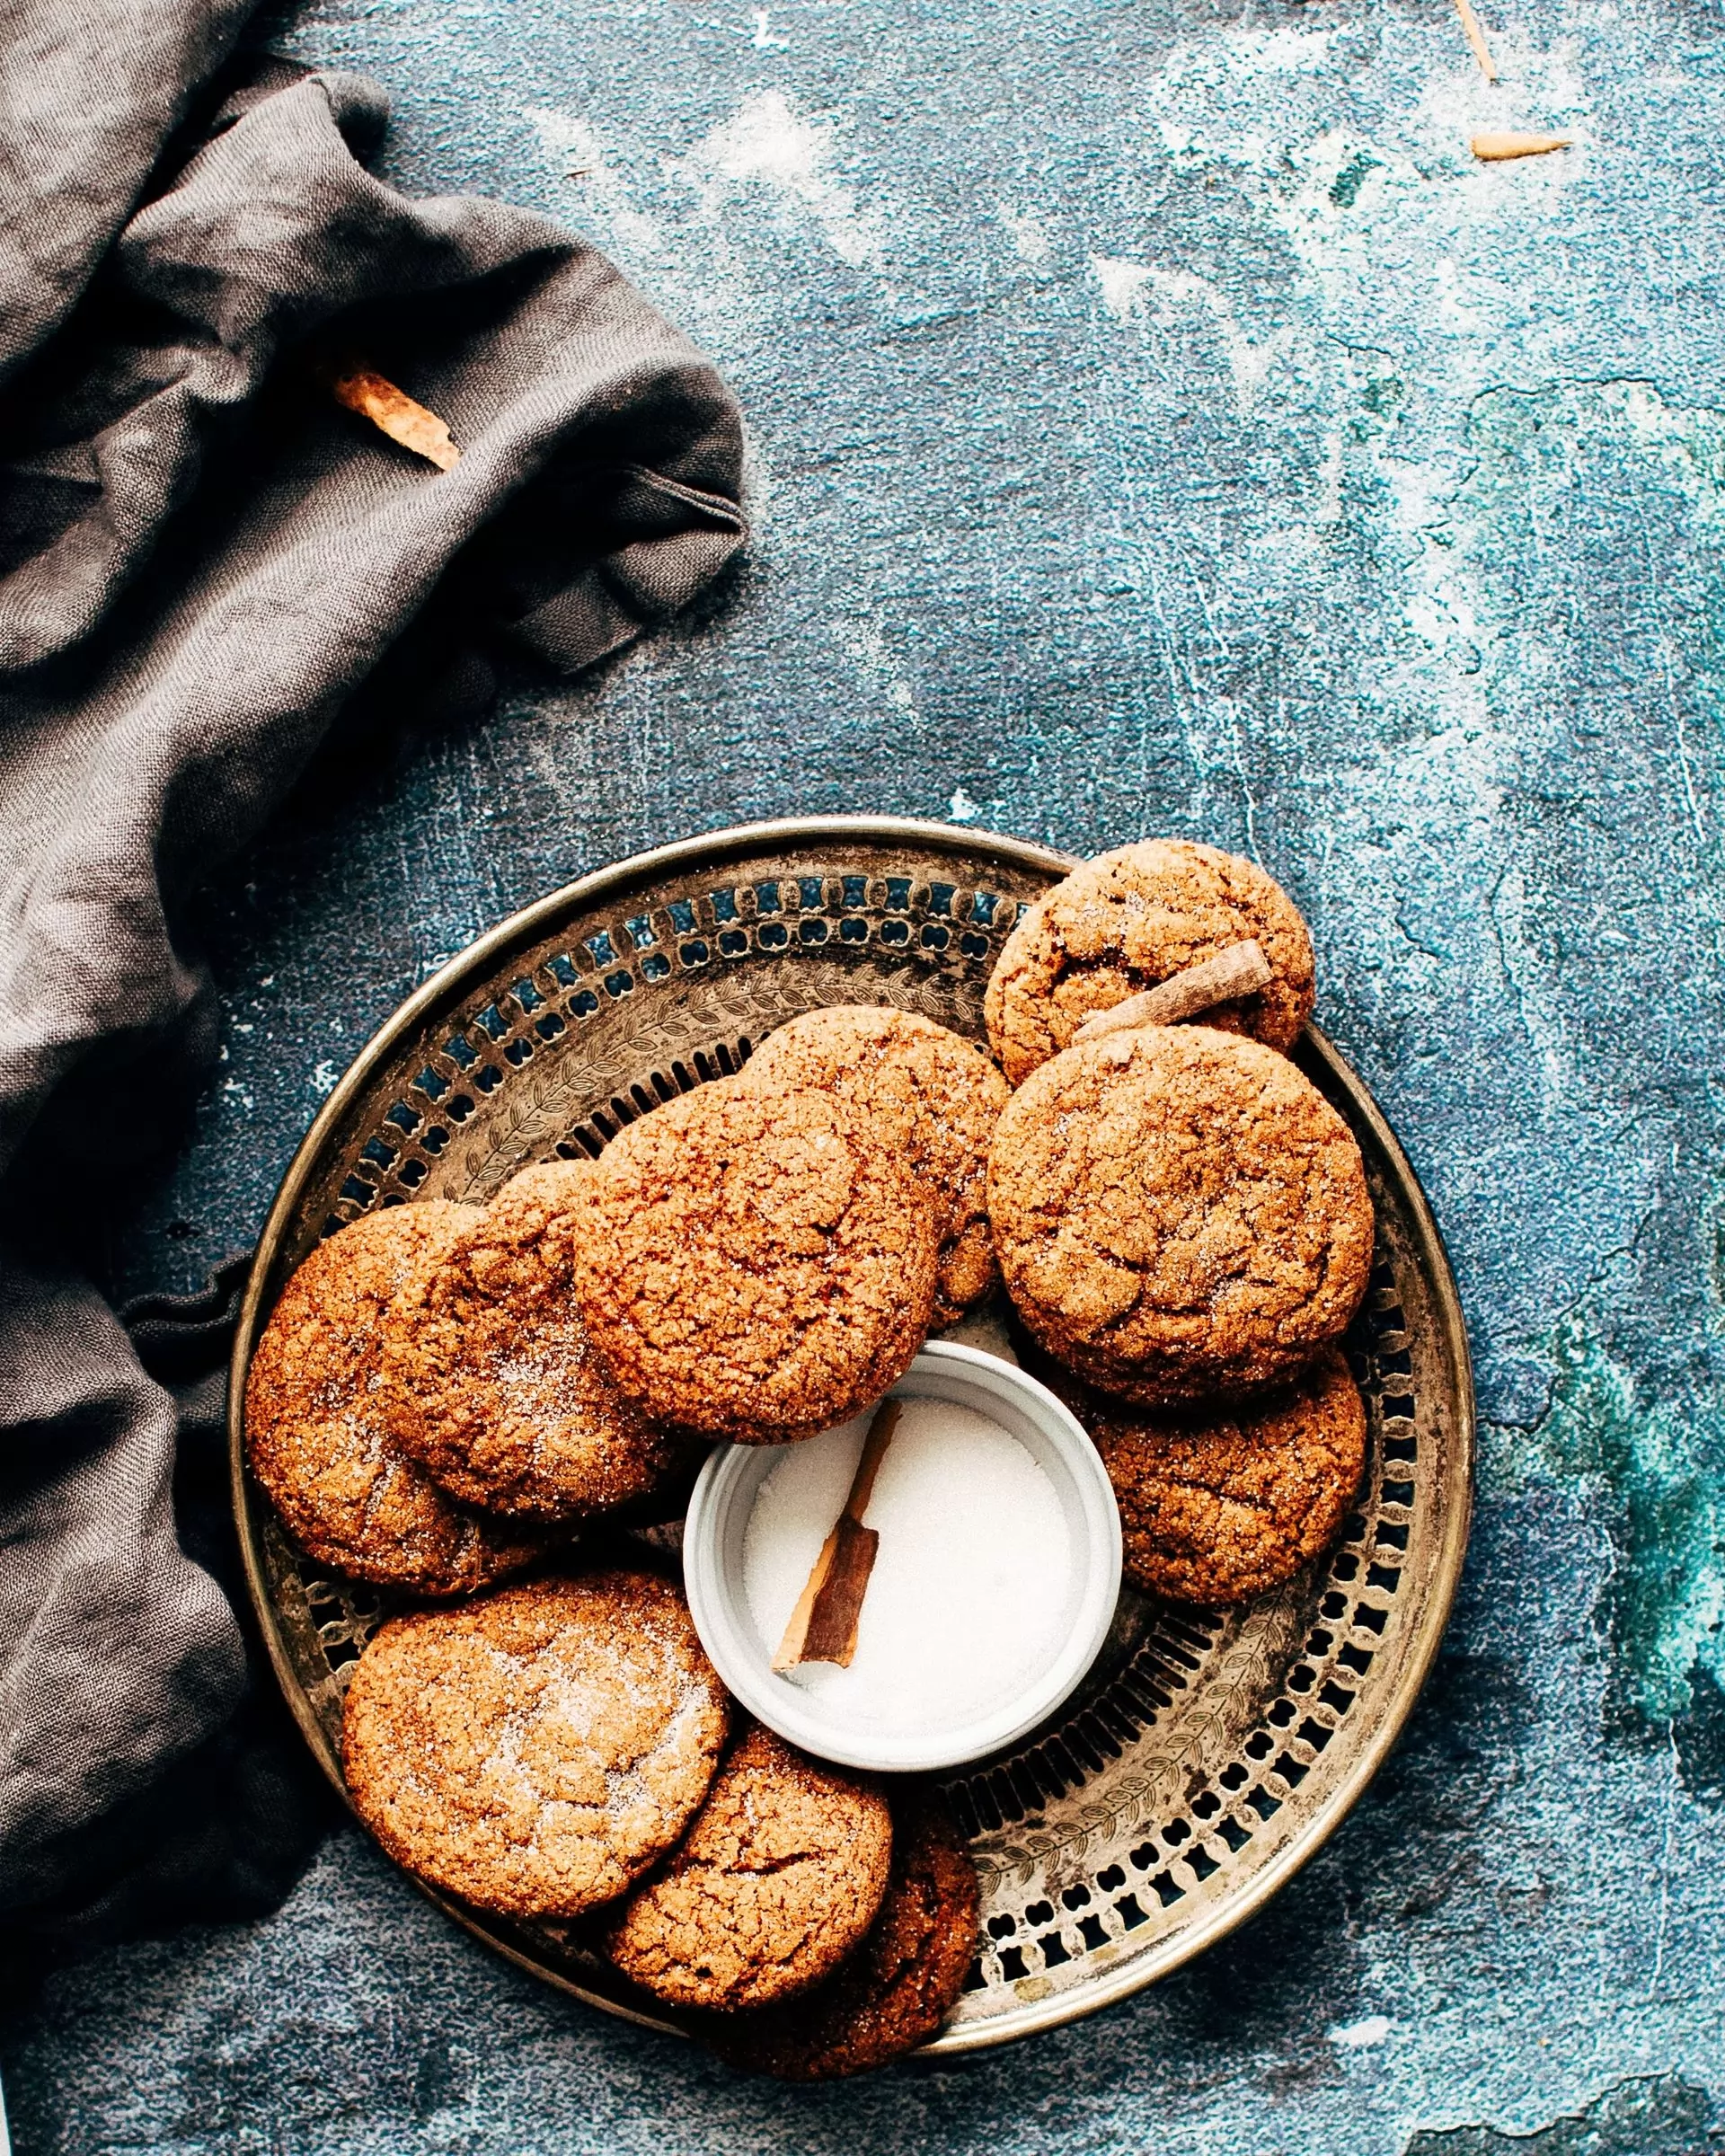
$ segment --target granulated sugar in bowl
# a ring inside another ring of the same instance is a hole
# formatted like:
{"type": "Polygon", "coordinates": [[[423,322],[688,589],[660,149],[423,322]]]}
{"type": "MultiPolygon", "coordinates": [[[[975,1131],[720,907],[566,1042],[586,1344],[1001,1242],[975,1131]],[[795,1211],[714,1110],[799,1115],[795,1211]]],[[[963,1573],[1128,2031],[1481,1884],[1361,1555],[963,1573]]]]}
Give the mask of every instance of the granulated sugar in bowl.
{"type": "MultiPolygon", "coordinates": [[[[1052,1480],[1026,1447],[992,1418],[952,1401],[927,1398],[905,1403],[864,1516],[880,1539],[849,1668],[815,1660],[789,1674],[792,1683],[882,1733],[908,1734],[1010,1702],[1032,1683],[1058,1641],[1069,1596],[1072,1537],[1052,1480]]],[[[758,1489],[744,1537],[744,1590],[748,1610],[764,1643],[780,1639],[850,1486],[870,1418],[866,1415],[807,1442],[786,1447],[758,1489]]]]}
{"type": "Polygon", "coordinates": [[[862,1518],[880,1538],[848,1666],[813,1661],[774,1674],[773,1654],[846,1497],[870,1420],[868,1414],[793,1446],[724,1446],[709,1459],[691,1503],[683,1551],[694,1621],[721,1675],[748,1710],[803,1749],[844,1763],[882,1770],[932,1771],[984,1756],[1024,1736],[1067,1698],[1101,1648],[1119,1594],[1121,1538],[1112,1492],[1090,1440],[1061,1401],[1017,1366],[959,1343],[933,1341],[892,1392],[901,1409],[862,1518]]]}

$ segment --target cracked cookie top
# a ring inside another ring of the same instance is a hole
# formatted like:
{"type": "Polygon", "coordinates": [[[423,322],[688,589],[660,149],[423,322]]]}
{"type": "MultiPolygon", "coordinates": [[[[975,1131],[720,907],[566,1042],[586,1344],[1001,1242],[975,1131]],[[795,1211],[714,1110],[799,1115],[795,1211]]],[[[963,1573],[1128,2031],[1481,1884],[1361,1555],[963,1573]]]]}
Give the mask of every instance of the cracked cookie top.
{"type": "Polygon", "coordinates": [[[949,1816],[930,1793],[914,1789],[893,1796],[893,1860],[880,1912],[859,1947],[827,1982],[782,2005],[704,2020],[700,2034],[721,2056],[736,2067],[797,2082],[832,2080],[868,2072],[933,2037],[956,2004],[977,1945],[979,1907],[978,1883],[968,1848],[949,1816]]]}
{"type": "Polygon", "coordinates": [[[606,1953],[630,1979],[673,2005],[727,2011],[758,2007],[806,1990],[831,1973],[869,1930],[886,1890],[891,1851],[890,1814],[884,1796],[861,1781],[817,1765],[763,1727],[751,1727],[719,1773],[686,1840],[662,1872],[632,1895],[606,1937],[606,1953]]]}
{"type": "Polygon", "coordinates": [[[1250,1599],[1288,1579],[1327,1549],[1356,1499],[1365,1463],[1367,1424],[1363,1401],[1343,1354],[1332,1348],[1287,1387],[1242,1406],[1198,1415],[1154,1418],[1097,1398],[1079,1408],[1114,1486],[1120,1512],[1126,1576],[1147,1593],[1218,1607],[1250,1599]]]}
{"type": "Polygon", "coordinates": [[[1261,991],[1205,1012],[1203,1022],[1214,1029],[1244,1034],[1284,1052],[1296,1042],[1314,1004],[1314,956],[1306,923],[1280,887],[1253,862],[1199,843],[1151,839],[1117,849],[1084,864],[1032,906],[1010,933],[986,987],[985,1012],[990,1040],[1009,1081],[1017,1087],[1040,1065],[1067,1047],[1084,1021],[1242,941],[1257,941],[1274,976],[1261,991]]]}
{"type": "Polygon", "coordinates": [[[759,1047],[745,1067],[743,1084],[754,1091],[811,1088],[863,1109],[926,1182],[935,1206],[939,1257],[934,1326],[950,1325],[993,1290],[998,1279],[986,1211],[986,1162],[993,1129],[1010,1091],[999,1071],[976,1047],[949,1029],[916,1013],[873,1005],[838,1005],[814,1010],[778,1029],[759,1047]]]}
{"type": "Polygon", "coordinates": [[[758,1091],[734,1079],[712,1082],[652,1112],[621,1132],[592,1167],[589,1215],[573,1260],[582,1315],[621,1389],[653,1418],[690,1431],[746,1442],[782,1442],[831,1427],[880,1397],[909,1365],[929,1330],[936,1283],[934,1207],[922,1179],[856,1115],[823,1091],[758,1091]]]}
{"type": "Polygon", "coordinates": [[[1289,1376],[1342,1335],[1366,1290],[1373,1247],[1373,1215],[1358,1147],[1340,1115],[1288,1060],[1255,1042],[1193,1026],[1128,1030],[1071,1048],[1034,1072],[1001,1116],[991,1155],[990,1206],[1004,1277],[1021,1317],[1048,1352],[1098,1389],[1153,1405],[1242,1394],[1289,1376]]]}
{"type": "Polygon", "coordinates": [[[454,1232],[426,1249],[385,1318],[385,1387],[396,1439],[445,1489],[464,1502],[526,1520],[575,1521],[645,1498],[672,1480],[689,1448],[647,1421],[618,1391],[588,1335],[571,1286],[575,1250],[588,1230],[588,1163],[558,1162],[530,1168],[515,1177],[482,1212],[467,1207],[454,1232]]]}
{"type": "Polygon", "coordinates": [[[456,1609],[415,1613],[386,1622],[362,1654],[345,1699],[343,1766],[353,1805],[392,1856],[418,1875],[480,1907],[516,1917],[576,1915],[622,1893],[678,1840],[711,1784],[726,1733],[726,1694],[701,1647],[680,1592],[653,1573],[610,1571],[510,1586],[456,1609]]]}
{"type": "Polygon", "coordinates": [[[310,1253],[287,1283],[252,1356],[246,1386],[245,1423],[247,1461],[296,1542],[314,1560],[357,1577],[437,1597],[472,1593],[527,1563],[540,1545],[518,1527],[468,1512],[426,1476],[387,1427],[383,1356],[387,1316],[415,1265],[454,1241],[478,1215],[473,1207],[431,1199],[365,1215],[327,1239],[310,1253]]]}

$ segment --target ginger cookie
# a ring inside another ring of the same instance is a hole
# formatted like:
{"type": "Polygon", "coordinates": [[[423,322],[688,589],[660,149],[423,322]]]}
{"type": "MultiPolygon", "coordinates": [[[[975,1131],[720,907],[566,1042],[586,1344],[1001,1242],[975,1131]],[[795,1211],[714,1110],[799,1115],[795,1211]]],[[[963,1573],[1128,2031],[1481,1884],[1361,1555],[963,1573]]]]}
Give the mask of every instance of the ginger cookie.
{"type": "Polygon", "coordinates": [[[588,1338],[571,1286],[575,1250],[590,1230],[587,1162],[556,1162],[526,1170],[426,1255],[405,1283],[386,1320],[385,1383],[396,1438],[441,1486],[460,1500],[522,1520],[564,1521],[583,1518],[645,1498],[676,1476],[688,1446],[652,1426],[620,1394],[588,1338]]]}
{"type": "Polygon", "coordinates": [[[968,1849],[949,1816],[930,1794],[913,1793],[895,1798],[893,1857],[885,1897],[876,1921],[858,1948],[827,1982],[781,2005],[703,2020],[699,2034],[719,2055],[736,2067],[794,2082],[846,2078],[876,2068],[932,2038],[956,2004],[977,1944],[979,1903],[977,1878],[968,1849]]]}
{"type": "Polygon", "coordinates": [[[1263,989],[1202,1014],[1207,1027],[1250,1036],[1278,1050],[1291,1049],[1314,1006],[1314,955],[1305,923],[1280,887],[1254,862],[1207,845],[1175,840],[1150,840],[1114,850],[1084,864],[1030,908],[1007,938],[987,986],[984,1011],[991,1043],[1013,1086],[1067,1046],[1085,1020],[1244,940],[1256,940],[1274,972],[1263,989]]]}
{"type": "Polygon", "coordinates": [[[1330,1349],[1288,1387],[1237,1408],[1175,1418],[1148,1416],[1097,1398],[1083,1415],[1114,1486],[1121,1518],[1126,1577],[1145,1591],[1174,1600],[1222,1607],[1257,1595],[1293,1577],[1329,1546],[1357,1498],[1366,1458],[1367,1420],[1363,1401],[1343,1355],[1330,1349]]]}
{"type": "Polygon", "coordinates": [[[633,1893],[606,1936],[605,1952],[636,1984],[674,2006],[725,2011],[756,2008],[807,1990],[831,1974],[872,1924],[887,1886],[893,1839],[886,1798],[860,1780],[817,1765],[764,1727],[752,1727],[719,1772],[685,1841],[661,1873],[633,1893]]]}
{"type": "Polygon", "coordinates": [[[995,1288],[998,1279],[986,1211],[986,1168],[989,1143],[1010,1090],[995,1066],[971,1044],[942,1025],[914,1013],[872,1005],[839,1005],[812,1011],[782,1027],[764,1042],[745,1067],[744,1084],[753,1090],[814,1089],[861,1109],[926,1182],[935,1203],[939,1255],[934,1326],[951,1324],[995,1288]]]}
{"type": "Polygon", "coordinates": [[[743,1442],[782,1442],[831,1427],[880,1397],[908,1366],[928,1332],[936,1286],[934,1206],[920,1178],[844,1106],[824,1091],[760,1092],[733,1080],[715,1082],[655,1110],[621,1132],[592,1167],[590,1203],[572,1267],[582,1317],[623,1392],[656,1421],[743,1442]]]}
{"type": "Polygon", "coordinates": [[[345,1700],[342,1763],[353,1807],[391,1855],[419,1877],[480,1907],[514,1917],[574,1916],[622,1893],[677,1842],[708,1791],[726,1737],[727,1697],[699,1642],[680,1592],[655,1574],[606,1571],[511,1586],[453,1609],[415,1613],[385,1623],[363,1652],[345,1700]]]}
{"type": "Polygon", "coordinates": [[[402,1448],[386,1426],[382,1362],[386,1317],[409,1272],[429,1253],[450,1243],[474,1215],[473,1209],[445,1201],[428,1201],[368,1213],[327,1239],[309,1254],[286,1285],[252,1357],[244,1401],[247,1462],[296,1543],[314,1560],[357,1577],[436,1597],[471,1593],[519,1568],[539,1553],[540,1541],[500,1522],[482,1518],[456,1504],[402,1448]]]}
{"type": "Polygon", "coordinates": [[[1242,1394],[1290,1376],[1342,1335],[1366,1291],[1373,1246],[1373,1215],[1358,1147],[1340,1116],[1287,1059],[1255,1042],[1193,1025],[1125,1031],[1071,1048],[1034,1072],[1001,1116],[991,1156],[990,1207],[1004,1279],[1022,1320],[1048,1352],[1100,1390],[1155,1406],[1242,1394]]]}

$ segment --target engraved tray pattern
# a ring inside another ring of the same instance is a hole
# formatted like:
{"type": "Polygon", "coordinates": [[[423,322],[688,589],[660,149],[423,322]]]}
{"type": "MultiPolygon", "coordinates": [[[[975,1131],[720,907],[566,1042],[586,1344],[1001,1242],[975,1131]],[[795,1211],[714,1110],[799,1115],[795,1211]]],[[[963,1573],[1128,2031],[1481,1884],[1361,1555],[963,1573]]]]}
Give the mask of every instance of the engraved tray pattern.
{"type": "MultiPolygon", "coordinates": [[[[1394,1740],[1434,1657],[1463,1560],[1471,1502],[1474,1412],[1464,1337],[1446,1258],[1411,1170],[1359,1082],[1314,1028],[1298,1060],[1348,1118],[1362,1145],[1378,1222],[1372,1288],[1347,1344],[1370,1411],[1370,1458],[1358,1507],[1328,1560],[1274,1595],[1229,1613],[1173,1608],[1126,1590],[1107,1648],[1076,1698],[1027,1743],[946,1784],[983,1879],[982,1931],[960,2006],[932,2050],[985,2046],[1074,2019],[1170,1972],[1261,1905],[1342,1819],[1394,1740]]],[[[877,1002],[921,1012],[980,1040],[983,986],[1018,912],[1072,864],[1061,854],[1003,838],[897,819],[835,818],[739,828],[657,851],[588,878],[515,917],[459,957],[401,1007],[338,1085],[291,1165],[261,1240],[234,1355],[230,1437],[234,1503],[252,1595],[276,1669],[304,1733],[338,1788],[341,1689],[392,1597],[320,1570],[292,1549],[243,1467],[240,1406],[251,1348],[281,1281],[319,1238],[371,1206],[435,1196],[482,1199],[526,1162],[598,1151],[623,1123],[739,1064],[767,1031],[801,1011],[836,1001],[877,1002]]],[[[630,1989],[581,1945],[579,1927],[510,1924],[432,1895],[459,1922],[521,1965],[603,2009],[668,2030],[676,2018],[630,1989]]]]}

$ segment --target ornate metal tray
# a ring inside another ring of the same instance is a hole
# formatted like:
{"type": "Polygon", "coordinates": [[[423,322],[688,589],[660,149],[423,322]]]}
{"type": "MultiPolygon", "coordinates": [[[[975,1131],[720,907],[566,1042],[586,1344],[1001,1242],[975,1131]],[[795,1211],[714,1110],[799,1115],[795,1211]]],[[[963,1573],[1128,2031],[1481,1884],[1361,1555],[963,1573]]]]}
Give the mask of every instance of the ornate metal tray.
{"type": "MultiPolygon", "coordinates": [[[[1474,1404],[1459,1304],[1438,1232],[1407,1161],[1358,1079],[1314,1029],[1299,1058],[1359,1138],[1376,1208],[1378,1245],[1368,1301],[1348,1343],[1369,1406],[1371,1454],[1359,1507],[1326,1565],[1243,1610],[1215,1613],[1163,1606],[1128,1591],[1097,1671],[1056,1721],[1011,1753],[946,1785],[983,1878],[983,1933],[960,2005],[933,2051],[984,2046],[1075,2019],[1168,1974],[1258,1909],[1334,1831],[1393,1745],[1434,1658],[1463,1560],[1471,1503],[1474,1404]]],[[[748,826],[666,847],[584,879],[507,922],[447,966],[400,1008],[333,1091],[288,1171],[257,1250],[234,1351],[230,1397],[233,1493],[252,1595],[275,1668],[304,1733],[338,1789],[342,1685],[389,1597],[314,1568],[291,1548],[243,1465],[241,1410],[249,1353],[281,1281],[320,1237],[371,1206],[429,1196],[482,1198],[533,1159],[598,1150],[624,1122],[740,1063],[766,1031],[806,1008],[844,1000],[913,1008],[980,1039],[984,984],[1019,909],[1073,865],[1057,853],[998,837],[898,819],[835,818],[748,826]]],[[[582,1948],[578,1928],[506,1923],[434,1895],[455,1919],[516,1962],[597,2006],[661,2029],[676,2027],[582,1948]]]]}

